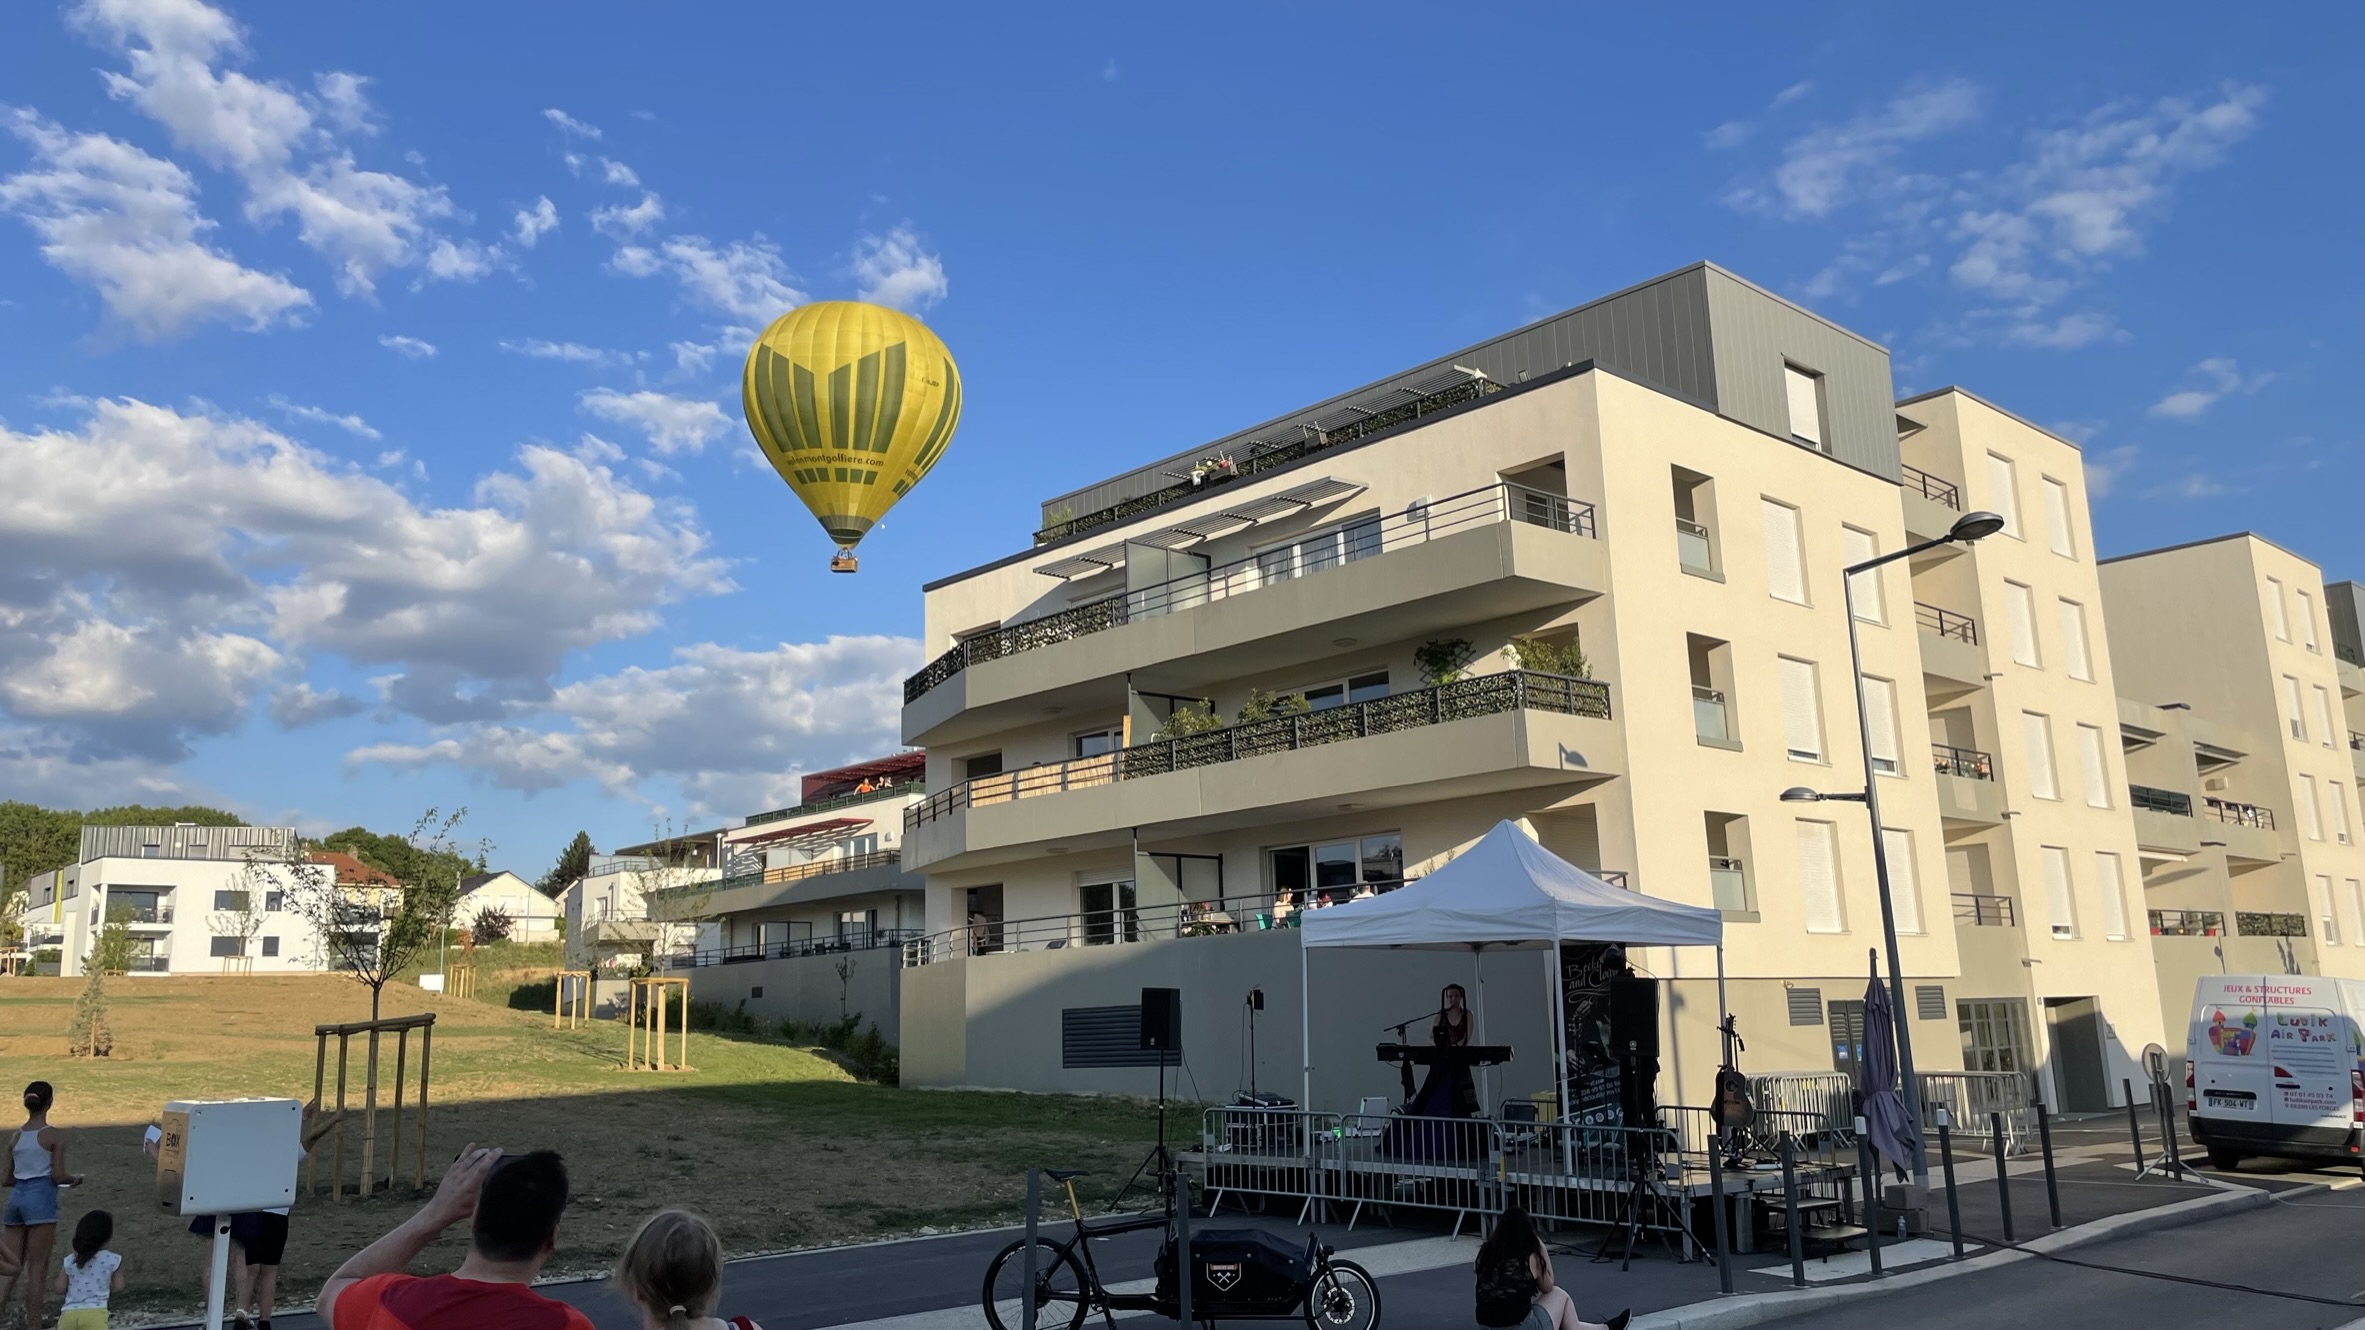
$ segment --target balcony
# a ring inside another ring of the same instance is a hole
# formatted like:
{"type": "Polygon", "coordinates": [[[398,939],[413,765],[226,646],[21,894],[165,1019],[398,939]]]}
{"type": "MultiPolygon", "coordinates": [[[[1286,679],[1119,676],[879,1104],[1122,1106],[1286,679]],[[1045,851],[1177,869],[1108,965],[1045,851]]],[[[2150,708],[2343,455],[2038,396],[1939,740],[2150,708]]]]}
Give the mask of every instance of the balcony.
{"type": "Polygon", "coordinates": [[[1711,541],[1708,529],[1702,524],[1678,517],[1675,521],[1680,566],[1684,571],[1698,575],[1715,576],[1711,541]]]}
{"type": "Polygon", "coordinates": [[[870,853],[831,858],[733,876],[716,883],[698,913],[719,916],[766,908],[788,906],[898,890],[920,890],[920,879],[903,874],[899,848],[870,853]]]}
{"type": "Polygon", "coordinates": [[[674,957],[670,964],[676,968],[691,968],[826,955],[840,955],[872,950],[900,949],[925,937],[923,930],[883,928],[867,930],[836,937],[790,939],[768,943],[741,944],[724,948],[691,951],[674,957]]]}
{"type": "Polygon", "coordinates": [[[1932,750],[1942,815],[1947,821],[1980,825],[1998,825],[2003,821],[2001,785],[1996,781],[1992,757],[1985,752],[1933,743],[1932,750]]]}
{"type": "Polygon", "coordinates": [[[1715,689],[1694,685],[1691,690],[1696,735],[1700,740],[1716,746],[1738,746],[1730,734],[1729,717],[1725,694],[1715,689]]]}
{"type": "Polygon", "coordinates": [[[2155,937],[2223,937],[2226,933],[2224,915],[2218,911],[2170,909],[2156,909],[2148,912],[2150,934],[2155,937]]]}
{"type": "Polygon", "coordinates": [[[1712,902],[1715,908],[1725,913],[1745,913],[1751,909],[1744,865],[1740,859],[1726,856],[1709,856],[1709,876],[1712,892],[1712,902]]]}
{"type": "MultiPolygon", "coordinates": [[[[925,793],[925,785],[919,781],[881,786],[872,790],[850,792],[748,817],[743,826],[754,826],[796,818],[884,799],[901,798],[925,793]]],[[[909,693],[909,684],[907,680],[907,701],[909,693]]]]}
{"type": "Polygon", "coordinates": [[[125,974],[160,974],[169,973],[170,955],[160,954],[134,955],[126,963],[125,974]]]}
{"type": "Polygon", "coordinates": [[[2131,808],[2186,818],[2194,817],[2194,808],[2191,796],[2184,793],[2140,785],[2128,786],[2131,808]]]}
{"type": "Polygon", "coordinates": [[[1046,842],[1067,850],[1124,845],[1133,827],[1175,835],[1281,823],[1335,813],[1341,803],[1384,807],[1555,785],[1584,785],[1608,778],[1623,766],[1606,683],[1524,671],[1507,671],[1318,711],[1228,726],[1208,733],[1135,745],[1117,752],[976,778],[944,790],[905,810],[905,867],[943,872],[1033,857],[1046,842]]]}
{"type": "Polygon", "coordinates": [[[2272,831],[2277,828],[2272,810],[2257,805],[2208,797],[2204,802],[2209,815],[2222,822],[2272,831]]]}
{"type": "Polygon", "coordinates": [[[170,927],[174,919],[174,909],[169,906],[153,907],[121,907],[109,909],[108,922],[122,922],[133,927],[160,926],[170,927]]]}
{"type": "Polygon", "coordinates": [[[2236,931],[2240,936],[2259,937],[2302,938],[2308,936],[2307,920],[2303,914],[2292,913],[2237,912],[2235,920],[2236,931]]]}
{"type": "Polygon", "coordinates": [[[1916,602],[1914,607],[1923,672],[1931,692],[1948,697],[1982,686],[1989,669],[1975,619],[1937,606],[1916,602]]]}
{"type": "MultiPolygon", "coordinates": [[[[1327,551],[1266,551],[1159,584],[1117,591],[1044,617],[1015,623],[966,639],[906,681],[903,732],[907,743],[933,745],[975,737],[1037,719],[1045,707],[1106,707],[1112,685],[1131,673],[1142,690],[1195,696],[1224,681],[1336,656],[1338,638],[1400,642],[1477,621],[1572,605],[1599,595],[1608,583],[1592,505],[1512,484],[1500,484],[1339,527],[1327,551]]],[[[1223,514],[1208,514],[1210,525],[1224,531],[1223,514]]]]}
{"type": "Polygon", "coordinates": [[[2130,808],[2140,850],[2159,855],[2183,857],[2196,854],[2201,850],[2202,828],[2195,818],[2192,796],[2181,792],[2131,784],[2128,788],[2130,808]]]}
{"type": "Polygon", "coordinates": [[[2204,797],[2197,819],[2204,845],[2222,847],[2228,860],[2260,865],[2280,863],[2286,848],[2272,809],[2244,802],[2204,797]]]}
{"type": "Polygon", "coordinates": [[[1907,534],[1916,540],[1934,539],[1947,533],[1962,511],[1959,486],[1909,465],[1901,467],[1903,504],[1907,534]]]}
{"type": "Polygon", "coordinates": [[[1981,927],[2017,927],[2014,900],[2006,896],[1987,894],[1956,892],[1951,895],[1954,921],[1958,926],[1981,927]]]}

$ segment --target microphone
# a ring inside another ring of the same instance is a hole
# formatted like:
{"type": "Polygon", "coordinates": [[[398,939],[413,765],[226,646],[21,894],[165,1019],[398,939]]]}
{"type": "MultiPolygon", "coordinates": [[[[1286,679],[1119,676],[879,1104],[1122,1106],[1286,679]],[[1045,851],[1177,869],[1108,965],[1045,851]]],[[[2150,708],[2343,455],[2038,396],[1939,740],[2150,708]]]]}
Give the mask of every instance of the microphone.
{"type": "Polygon", "coordinates": [[[1445,1009],[1441,1008],[1407,1020],[1381,1027],[1383,1033],[1392,1030],[1398,1032],[1400,1037],[1403,1030],[1422,1021],[1426,1021],[1443,1014],[1445,1009]]]}

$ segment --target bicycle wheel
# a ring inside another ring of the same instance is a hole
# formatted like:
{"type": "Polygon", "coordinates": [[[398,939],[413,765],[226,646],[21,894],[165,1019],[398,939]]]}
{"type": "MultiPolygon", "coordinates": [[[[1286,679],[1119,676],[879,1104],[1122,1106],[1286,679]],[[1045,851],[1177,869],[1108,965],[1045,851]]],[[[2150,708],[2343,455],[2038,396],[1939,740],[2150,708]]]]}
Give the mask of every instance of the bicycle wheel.
{"type": "MultiPolygon", "coordinates": [[[[1079,1329],[1089,1311],[1083,1267],[1072,1251],[1065,1252],[1039,1237],[1036,1241],[1036,1322],[1038,1330],[1079,1329]]],[[[1020,1330],[1023,1324],[1021,1308],[1025,1297],[1024,1238],[1011,1243],[993,1258],[985,1275],[982,1297],[987,1323],[995,1330],[1020,1330]]]]}
{"type": "Polygon", "coordinates": [[[1331,1260],[1317,1273],[1307,1298],[1306,1321],[1311,1330],[1376,1330],[1381,1316],[1380,1298],[1375,1282],[1366,1271],[1351,1262],[1331,1260]]]}

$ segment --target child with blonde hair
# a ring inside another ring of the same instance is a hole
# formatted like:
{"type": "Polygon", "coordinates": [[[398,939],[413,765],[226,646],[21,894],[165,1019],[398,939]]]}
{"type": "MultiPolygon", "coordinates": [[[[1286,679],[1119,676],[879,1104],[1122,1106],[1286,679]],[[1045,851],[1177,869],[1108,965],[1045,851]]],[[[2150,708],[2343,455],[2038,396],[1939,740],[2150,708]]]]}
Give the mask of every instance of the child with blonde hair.
{"type": "Polygon", "coordinates": [[[713,1313],[720,1294],[723,1257],[719,1237],[706,1221],[684,1210],[663,1210],[644,1221],[621,1254],[613,1279],[618,1290],[640,1313],[643,1330],[762,1330],[747,1317],[719,1318],[713,1313]]]}

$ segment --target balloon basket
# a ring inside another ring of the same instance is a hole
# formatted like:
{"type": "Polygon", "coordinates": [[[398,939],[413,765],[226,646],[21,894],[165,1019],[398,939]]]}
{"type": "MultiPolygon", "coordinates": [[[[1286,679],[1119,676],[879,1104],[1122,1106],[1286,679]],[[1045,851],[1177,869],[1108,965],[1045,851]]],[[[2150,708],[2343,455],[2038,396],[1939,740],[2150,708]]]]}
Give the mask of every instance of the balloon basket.
{"type": "Polygon", "coordinates": [[[831,558],[829,566],[831,572],[849,574],[857,572],[857,559],[851,550],[842,548],[831,558]]]}

